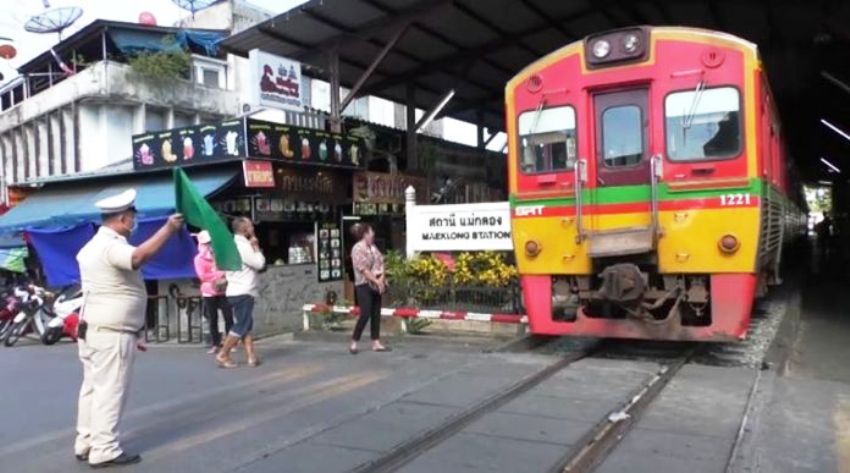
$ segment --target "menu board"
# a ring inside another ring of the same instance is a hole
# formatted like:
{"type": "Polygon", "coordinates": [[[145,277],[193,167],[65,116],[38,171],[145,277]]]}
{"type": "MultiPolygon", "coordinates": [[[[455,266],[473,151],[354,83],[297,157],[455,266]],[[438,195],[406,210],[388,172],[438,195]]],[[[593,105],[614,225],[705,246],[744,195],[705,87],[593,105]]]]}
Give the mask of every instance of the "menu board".
{"type": "Polygon", "coordinates": [[[323,282],[338,281],[343,279],[343,249],[341,231],[339,224],[335,223],[324,222],[317,224],[318,237],[317,241],[318,253],[318,281],[323,282]]]}
{"type": "Polygon", "coordinates": [[[359,168],[364,159],[365,147],[362,139],[352,135],[335,134],[315,129],[305,128],[245,118],[216,123],[199,125],[138,134],[132,137],[134,170],[158,169],[219,161],[237,160],[248,158],[263,159],[300,164],[309,164],[348,168],[359,168]]]}
{"type": "Polygon", "coordinates": [[[364,152],[362,140],[357,137],[331,133],[320,130],[304,128],[251,119],[247,121],[248,144],[248,155],[256,158],[263,157],[278,161],[284,161],[296,163],[307,163],[354,168],[360,167],[364,152]]]}
{"type": "Polygon", "coordinates": [[[207,125],[198,125],[142,134],[132,136],[134,170],[156,169],[236,159],[244,155],[244,127],[242,119],[207,125]]]}

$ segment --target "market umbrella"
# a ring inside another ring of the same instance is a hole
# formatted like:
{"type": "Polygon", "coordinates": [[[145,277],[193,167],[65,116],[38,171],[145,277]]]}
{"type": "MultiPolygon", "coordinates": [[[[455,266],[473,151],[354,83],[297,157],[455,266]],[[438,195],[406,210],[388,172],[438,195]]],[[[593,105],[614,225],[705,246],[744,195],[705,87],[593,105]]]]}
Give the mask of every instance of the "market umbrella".
{"type": "Polygon", "coordinates": [[[209,232],[216,262],[216,266],[222,271],[237,271],[242,269],[242,263],[233,236],[220,216],[205,199],[182,169],[174,168],[174,179],[176,203],[176,210],[183,215],[189,224],[209,232]]]}

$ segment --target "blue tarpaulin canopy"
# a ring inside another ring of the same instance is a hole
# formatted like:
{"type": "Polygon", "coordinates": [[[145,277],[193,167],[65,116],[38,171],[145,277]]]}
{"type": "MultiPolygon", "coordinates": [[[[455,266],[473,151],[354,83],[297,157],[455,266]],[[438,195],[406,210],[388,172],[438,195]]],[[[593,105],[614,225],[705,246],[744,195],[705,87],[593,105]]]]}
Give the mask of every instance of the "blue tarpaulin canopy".
{"type": "Polygon", "coordinates": [[[219,43],[225,39],[227,35],[222,32],[199,31],[186,29],[181,29],[175,34],[173,43],[163,42],[163,34],[158,31],[149,31],[110,29],[107,34],[115,45],[123,54],[134,54],[142,52],[154,52],[174,50],[180,48],[190,48],[194,47],[202,49],[205,53],[211,56],[217,55],[219,43]]]}
{"type": "MultiPolygon", "coordinates": [[[[137,190],[136,207],[138,212],[139,228],[130,239],[131,244],[137,245],[153,234],[164,222],[165,216],[175,211],[175,192],[171,172],[157,175],[125,175],[67,182],[49,183],[0,218],[0,235],[5,235],[9,242],[23,242],[19,235],[24,231],[28,232],[45,272],[49,284],[56,287],[78,282],[80,276],[75,256],[82,246],[93,236],[100,221],[100,213],[93,203],[132,187],[137,190]]],[[[142,268],[144,278],[153,280],[194,277],[193,260],[196,251],[195,244],[186,229],[170,239],[159,254],[142,268]]],[[[203,195],[207,197],[228,185],[239,171],[231,168],[189,171],[190,178],[203,195]]]]}
{"type": "MultiPolygon", "coordinates": [[[[108,179],[96,179],[66,183],[47,184],[0,218],[0,235],[13,235],[30,228],[46,228],[73,227],[88,222],[100,222],[100,213],[93,203],[103,198],[120,192],[129,188],[135,188],[137,192],[136,207],[141,218],[146,218],[166,215],[174,211],[175,207],[174,187],[170,173],[153,176],[133,176],[124,175],[108,179]]],[[[234,178],[239,171],[231,168],[189,171],[190,177],[203,195],[208,196],[223,188],[234,178]]]]}

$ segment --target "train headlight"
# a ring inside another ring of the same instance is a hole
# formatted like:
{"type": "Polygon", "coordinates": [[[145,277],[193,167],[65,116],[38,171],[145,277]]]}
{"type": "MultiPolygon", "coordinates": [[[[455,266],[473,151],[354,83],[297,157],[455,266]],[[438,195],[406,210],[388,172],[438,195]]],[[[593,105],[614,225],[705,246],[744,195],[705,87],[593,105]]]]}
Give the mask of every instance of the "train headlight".
{"type": "Polygon", "coordinates": [[[605,32],[586,38],[584,45],[585,60],[590,68],[610,67],[618,64],[639,62],[648,59],[650,40],[650,29],[646,27],[632,27],[605,32]]]}
{"type": "Polygon", "coordinates": [[[740,247],[740,242],[734,235],[729,234],[722,236],[718,242],[719,249],[723,252],[729,254],[736,252],[740,247]]]}
{"type": "Polygon", "coordinates": [[[602,59],[606,57],[610,54],[611,49],[611,45],[609,41],[602,39],[597,41],[593,44],[592,49],[593,56],[598,59],[602,59]]]}
{"type": "Polygon", "coordinates": [[[537,241],[533,240],[528,240],[525,244],[525,252],[528,257],[533,258],[537,256],[542,251],[542,246],[537,241]]]}
{"type": "Polygon", "coordinates": [[[640,38],[635,33],[631,33],[624,36],[622,40],[622,47],[625,52],[629,54],[633,54],[639,50],[640,44],[640,38]]]}

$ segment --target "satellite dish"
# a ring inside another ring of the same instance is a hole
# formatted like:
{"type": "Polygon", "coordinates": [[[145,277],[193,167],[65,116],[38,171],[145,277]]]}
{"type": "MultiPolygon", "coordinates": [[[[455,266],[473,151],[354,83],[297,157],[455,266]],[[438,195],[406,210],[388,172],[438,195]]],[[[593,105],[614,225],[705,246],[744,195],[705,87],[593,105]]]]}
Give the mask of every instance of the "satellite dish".
{"type": "Polygon", "coordinates": [[[214,4],[219,2],[221,0],[171,0],[174,4],[183,9],[191,12],[193,20],[196,13],[198,11],[208,8],[214,4]]]}
{"type": "MultiPolygon", "coordinates": [[[[64,30],[70,26],[82,16],[83,10],[78,7],[60,7],[47,10],[40,14],[32,16],[24,25],[24,29],[29,32],[38,34],[53,33],[58,33],[60,41],[64,30]]],[[[45,6],[49,6],[49,2],[45,1],[45,6]]]]}

